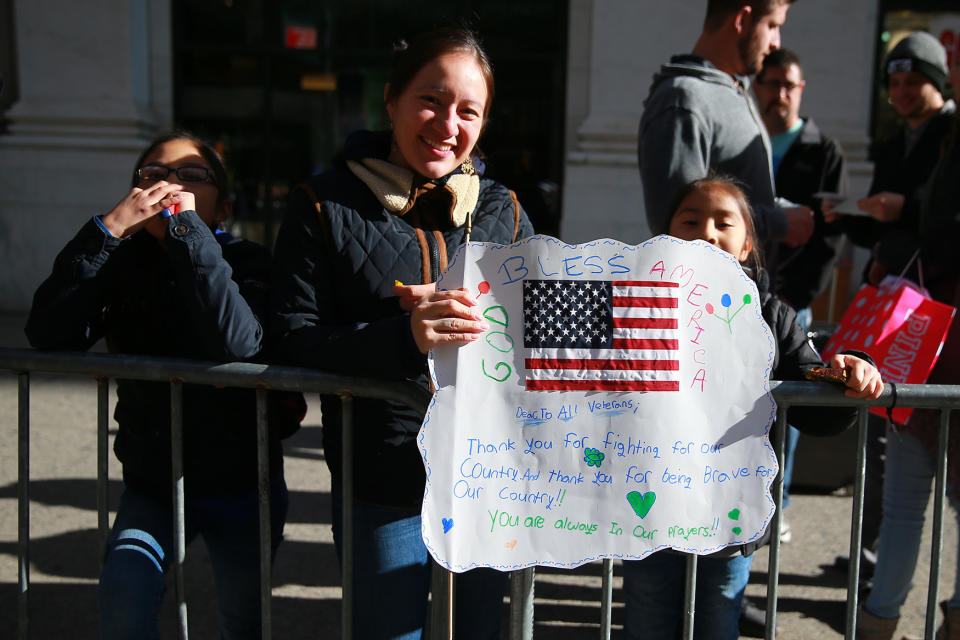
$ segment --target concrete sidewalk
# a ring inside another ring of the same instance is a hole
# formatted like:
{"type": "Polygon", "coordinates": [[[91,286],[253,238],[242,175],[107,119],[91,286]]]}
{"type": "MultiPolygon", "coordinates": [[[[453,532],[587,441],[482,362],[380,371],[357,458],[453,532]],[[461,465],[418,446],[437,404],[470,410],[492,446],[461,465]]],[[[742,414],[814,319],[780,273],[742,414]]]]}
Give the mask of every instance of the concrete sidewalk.
{"type": "MultiPolygon", "coordinates": [[[[96,386],[92,380],[36,375],[31,384],[31,638],[97,638],[96,591],[99,554],[96,527],[96,386]]],[[[339,638],[340,581],[330,528],[330,479],[323,458],[316,398],[308,398],[312,408],[302,429],[286,442],[286,475],[291,494],[290,516],[274,569],[274,639],[339,638]]],[[[795,494],[786,515],[793,529],[793,541],[782,547],[778,616],[781,638],[816,639],[843,638],[846,576],[832,568],[835,555],[847,553],[852,500],[841,491],[830,494],[795,494]]],[[[0,376],[0,638],[16,638],[17,585],[17,379],[4,372],[0,376]]],[[[600,567],[594,563],[573,571],[539,569],[536,588],[536,638],[594,638],[599,634],[600,567]]],[[[216,638],[214,590],[202,542],[188,548],[186,574],[191,638],[216,638]]],[[[929,557],[929,517],[925,545],[898,633],[922,632],[929,557]]],[[[957,522],[951,511],[946,518],[941,599],[951,596],[957,548],[957,522]]],[[[25,347],[22,314],[0,314],[0,347],[25,347]]],[[[762,602],[766,592],[767,549],[756,553],[748,594],[762,602]]],[[[619,566],[615,564],[614,637],[621,637],[622,601],[619,566]]],[[[163,638],[176,638],[171,585],[165,603],[163,638]]],[[[122,487],[117,460],[111,457],[111,504],[116,506],[122,487]]]]}

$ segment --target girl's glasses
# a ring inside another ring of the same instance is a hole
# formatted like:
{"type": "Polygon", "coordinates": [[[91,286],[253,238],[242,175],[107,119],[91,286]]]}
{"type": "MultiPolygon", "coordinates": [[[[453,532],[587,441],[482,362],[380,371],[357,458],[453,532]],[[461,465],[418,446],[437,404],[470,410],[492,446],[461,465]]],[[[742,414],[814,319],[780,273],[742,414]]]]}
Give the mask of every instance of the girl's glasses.
{"type": "Polygon", "coordinates": [[[149,165],[138,168],[136,173],[139,180],[146,182],[155,182],[166,179],[169,173],[173,172],[182,183],[195,183],[210,182],[213,173],[211,169],[205,167],[189,166],[174,168],[156,165],[149,165]]]}

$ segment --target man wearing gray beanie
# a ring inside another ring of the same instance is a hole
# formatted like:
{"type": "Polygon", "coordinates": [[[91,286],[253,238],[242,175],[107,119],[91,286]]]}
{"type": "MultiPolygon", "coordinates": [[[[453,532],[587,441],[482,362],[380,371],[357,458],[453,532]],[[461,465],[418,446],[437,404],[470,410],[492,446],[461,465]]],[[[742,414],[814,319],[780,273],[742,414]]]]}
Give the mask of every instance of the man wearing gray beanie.
{"type": "MultiPolygon", "coordinates": [[[[904,207],[905,202],[920,202],[925,185],[941,156],[952,127],[955,106],[952,100],[945,101],[941,92],[948,74],[946,51],[936,38],[926,32],[914,32],[897,43],[885,60],[883,74],[891,104],[903,120],[903,126],[892,138],[876,143],[871,155],[875,164],[870,196],[856,203],[870,217],[840,217],[841,226],[852,241],[873,251],[873,257],[865,277],[871,284],[878,285],[887,274],[897,275],[912,256],[900,256],[909,245],[903,239],[916,236],[919,228],[918,207],[904,207]]],[[[868,426],[867,463],[862,544],[865,551],[875,550],[881,522],[886,421],[872,416],[868,426]]],[[[893,637],[898,621],[896,607],[873,610],[874,602],[868,601],[860,609],[857,633],[857,640],[888,640],[893,637]]],[[[873,574],[872,562],[863,562],[862,573],[873,574]]],[[[835,217],[825,212],[825,217],[828,221],[835,217]]]]}
{"type": "MultiPolygon", "coordinates": [[[[868,197],[856,203],[869,217],[841,217],[841,226],[854,243],[874,251],[875,258],[887,244],[895,245],[902,231],[916,228],[916,220],[909,214],[901,216],[904,200],[919,199],[921,189],[931,174],[943,150],[944,142],[952,129],[952,119],[956,106],[952,100],[945,101],[941,92],[948,74],[946,51],[939,41],[929,33],[917,31],[897,42],[884,61],[883,74],[890,103],[903,121],[901,129],[890,138],[876,142],[871,151],[875,171],[868,197]]],[[[866,278],[876,285],[887,274],[879,262],[873,261],[866,278]]],[[[829,206],[825,210],[829,220],[836,217],[828,213],[829,206]]]]}
{"type": "Polygon", "coordinates": [[[890,76],[899,72],[916,72],[925,76],[930,80],[938,92],[942,93],[948,75],[946,51],[941,43],[931,34],[924,32],[915,32],[904,38],[897,44],[887,57],[884,72],[885,79],[889,82],[890,76]]]}

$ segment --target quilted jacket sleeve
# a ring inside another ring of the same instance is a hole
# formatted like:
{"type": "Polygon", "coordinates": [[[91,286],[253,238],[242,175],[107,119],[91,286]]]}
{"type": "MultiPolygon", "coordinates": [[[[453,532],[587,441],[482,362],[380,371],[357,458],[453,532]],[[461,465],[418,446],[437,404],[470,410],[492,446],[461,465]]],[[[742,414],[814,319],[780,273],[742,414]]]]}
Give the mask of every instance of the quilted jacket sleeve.
{"type": "Polygon", "coordinates": [[[351,300],[338,299],[334,279],[333,256],[316,210],[304,194],[296,193],[279,232],[275,249],[275,264],[271,308],[272,357],[285,363],[352,375],[367,375],[389,378],[414,377],[425,373],[426,359],[417,348],[410,329],[410,317],[394,302],[391,312],[384,311],[379,318],[368,322],[343,321],[338,310],[351,307],[351,300]]]}
{"type": "Polygon", "coordinates": [[[518,228],[516,236],[516,241],[522,240],[530,237],[536,233],[534,228],[526,213],[518,203],[517,207],[520,207],[519,215],[518,228]]]}
{"type": "Polygon", "coordinates": [[[261,260],[265,267],[263,274],[241,274],[240,283],[234,279],[234,273],[213,233],[195,211],[185,211],[169,220],[165,243],[167,253],[173,265],[178,288],[191,319],[194,331],[200,336],[205,352],[197,356],[226,361],[251,358],[260,351],[263,332],[258,314],[266,311],[265,287],[269,262],[265,255],[261,260]]]}
{"type": "MultiPolygon", "coordinates": [[[[796,319],[796,312],[788,305],[775,300],[777,318],[774,329],[778,343],[779,359],[776,369],[771,377],[780,380],[803,380],[805,372],[814,367],[824,366],[820,356],[814,348],[796,319]]],[[[855,424],[857,413],[856,407],[843,406],[827,407],[805,406],[794,406],[789,409],[787,419],[790,425],[809,435],[818,436],[829,436],[839,434],[855,424]]],[[[844,351],[874,364],[869,355],[858,351],[844,351]]]]}

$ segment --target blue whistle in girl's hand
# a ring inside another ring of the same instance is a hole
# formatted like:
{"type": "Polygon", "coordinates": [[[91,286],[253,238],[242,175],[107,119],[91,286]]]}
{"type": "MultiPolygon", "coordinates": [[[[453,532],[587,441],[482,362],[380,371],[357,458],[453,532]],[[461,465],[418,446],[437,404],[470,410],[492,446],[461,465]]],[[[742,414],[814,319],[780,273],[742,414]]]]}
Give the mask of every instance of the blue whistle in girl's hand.
{"type": "Polygon", "coordinates": [[[175,215],[179,213],[180,204],[178,202],[165,209],[161,211],[157,214],[160,218],[166,219],[175,215]]]}

